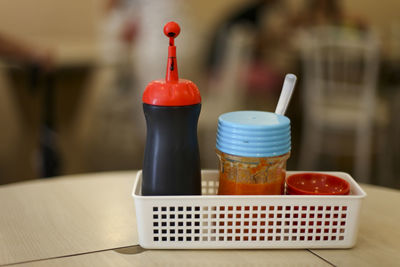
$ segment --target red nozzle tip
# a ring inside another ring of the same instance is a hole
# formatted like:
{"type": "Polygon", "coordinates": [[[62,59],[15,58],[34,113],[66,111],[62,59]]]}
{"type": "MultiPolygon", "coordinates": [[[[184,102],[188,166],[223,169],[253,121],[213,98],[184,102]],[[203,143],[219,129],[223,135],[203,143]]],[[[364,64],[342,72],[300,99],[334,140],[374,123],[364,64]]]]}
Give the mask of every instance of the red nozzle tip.
{"type": "Polygon", "coordinates": [[[180,26],[175,22],[171,21],[171,22],[166,23],[164,27],[164,33],[167,37],[171,38],[175,38],[179,35],[180,31],[180,26]]]}
{"type": "Polygon", "coordinates": [[[175,22],[170,22],[166,23],[163,30],[165,35],[169,38],[168,57],[165,81],[152,81],[146,88],[143,95],[143,102],[147,104],[159,106],[184,106],[197,104],[201,103],[201,97],[198,88],[193,82],[182,79],[180,81],[178,74],[178,66],[176,56],[176,47],[174,44],[174,39],[180,34],[180,26],[175,22]]]}

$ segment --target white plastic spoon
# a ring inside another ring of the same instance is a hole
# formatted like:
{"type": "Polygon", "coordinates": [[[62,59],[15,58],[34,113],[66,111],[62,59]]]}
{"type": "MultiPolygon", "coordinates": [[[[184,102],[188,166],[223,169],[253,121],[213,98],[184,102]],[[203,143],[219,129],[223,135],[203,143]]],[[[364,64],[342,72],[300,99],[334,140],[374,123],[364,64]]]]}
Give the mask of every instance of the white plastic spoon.
{"type": "Polygon", "coordinates": [[[276,108],[275,113],[280,115],[284,115],[285,113],[291,98],[292,94],[293,93],[297,78],[294,74],[287,74],[284,81],[283,86],[278,103],[276,108]]]}

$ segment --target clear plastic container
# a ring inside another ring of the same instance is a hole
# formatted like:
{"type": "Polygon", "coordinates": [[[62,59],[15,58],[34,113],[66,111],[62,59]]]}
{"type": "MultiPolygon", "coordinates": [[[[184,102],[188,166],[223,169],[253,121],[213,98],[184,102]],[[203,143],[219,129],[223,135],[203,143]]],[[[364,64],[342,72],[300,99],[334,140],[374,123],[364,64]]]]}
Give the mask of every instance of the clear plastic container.
{"type": "Polygon", "coordinates": [[[218,195],[275,195],[284,194],[284,188],[286,173],[286,162],[290,155],[290,152],[280,156],[270,157],[243,157],[231,155],[220,151],[216,148],[216,152],[220,162],[219,167],[220,177],[218,195]]]}

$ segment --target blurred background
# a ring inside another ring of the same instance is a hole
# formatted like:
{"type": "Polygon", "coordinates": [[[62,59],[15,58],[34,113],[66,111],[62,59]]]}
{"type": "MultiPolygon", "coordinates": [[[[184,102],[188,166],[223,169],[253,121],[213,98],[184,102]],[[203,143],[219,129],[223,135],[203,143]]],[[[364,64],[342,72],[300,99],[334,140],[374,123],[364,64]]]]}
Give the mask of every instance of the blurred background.
{"type": "Polygon", "coordinates": [[[262,1],[248,0],[164,0],[89,0],[85,1],[16,0],[0,2],[0,184],[68,174],[118,170],[141,169],[146,129],[140,97],[149,81],[165,77],[168,41],[162,31],[164,24],[172,19],[181,25],[181,35],[176,39],[180,77],[192,80],[198,85],[203,99],[198,131],[202,168],[216,168],[215,137],[218,116],[225,112],[244,109],[274,112],[286,72],[298,75],[298,84],[287,113],[292,122],[292,152],[288,164],[288,170],[333,170],[349,172],[359,181],[396,188],[400,188],[400,79],[400,2],[393,0],[330,0],[266,0],[262,1]]]}

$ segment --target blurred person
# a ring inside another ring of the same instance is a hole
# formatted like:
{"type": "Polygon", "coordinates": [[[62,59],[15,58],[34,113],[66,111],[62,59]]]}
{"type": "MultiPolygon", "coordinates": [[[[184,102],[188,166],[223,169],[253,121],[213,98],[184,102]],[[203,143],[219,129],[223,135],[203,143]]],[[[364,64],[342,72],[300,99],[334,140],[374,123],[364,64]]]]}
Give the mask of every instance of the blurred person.
{"type": "Polygon", "coordinates": [[[239,25],[244,25],[248,27],[249,31],[249,38],[253,38],[253,45],[249,47],[251,55],[250,63],[247,67],[243,66],[241,79],[244,80],[246,87],[246,105],[254,109],[258,101],[262,101],[265,109],[268,105],[265,102],[272,98],[271,103],[275,101],[276,95],[278,95],[282,84],[282,80],[285,74],[291,66],[287,59],[285,54],[288,50],[287,44],[282,36],[287,32],[285,21],[289,19],[285,1],[265,0],[257,0],[241,8],[226,18],[218,28],[212,41],[207,68],[210,72],[211,77],[218,79],[221,66],[225,56],[225,51],[231,30],[239,25]]]}
{"type": "Polygon", "coordinates": [[[132,50],[137,37],[139,24],[137,12],[137,2],[134,0],[108,0],[105,7],[103,20],[100,26],[100,34],[99,34],[103,60],[104,61],[109,64],[119,63],[124,60],[129,61],[131,58],[132,50]]]}
{"type": "Polygon", "coordinates": [[[141,166],[141,155],[143,149],[137,133],[140,129],[135,121],[139,110],[136,103],[136,75],[133,67],[134,57],[133,52],[136,44],[139,24],[136,1],[118,0],[108,0],[104,8],[104,15],[100,24],[98,33],[101,55],[101,68],[97,69],[93,77],[93,85],[86,96],[86,104],[83,108],[80,125],[82,125],[82,135],[86,148],[83,153],[87,171],[101,171],[138,168],[141,166]]]}
{"type": "Polygon", "coordinates": [[[342,23],[344,16],[342,8],[340,2],[337,0],[308,0],[305,4],[304,9],[298,19],[298,25],[310,26],[325,25],[327,24],[332,25],[337,25],[342,23]]]}
{"type": "Polygon", "coordinates": [[[340,0],[307,0],[303,8],[298,14],[293,16],[291,20],[291,25],[295,28],[305,28],[317,26],[338,26],[354,28],[358,30],[366,30],[368,27],[368,23],[362,18],[355,15],[351,15],[347,14],[343,8],[342,4],[340,0]]]}
{"type": "Polygon", "coordinates": [[[212,73],[217,72],[225,53],[226,45],[226,38],[232,28],[240,24],[244,24],[250,27],[259,34],[262,22],[262,17],[265,16],[268,11],[272,6],[276,4],[275,0],[259,0],[250,3],[244,7],[242,7],[238,10],[232,14],[225,18],[221,25],[218,26],[216,32],[215,32],[210,45],[210,51],[208,56],[207,67],[207,71],[212,73]]]}

